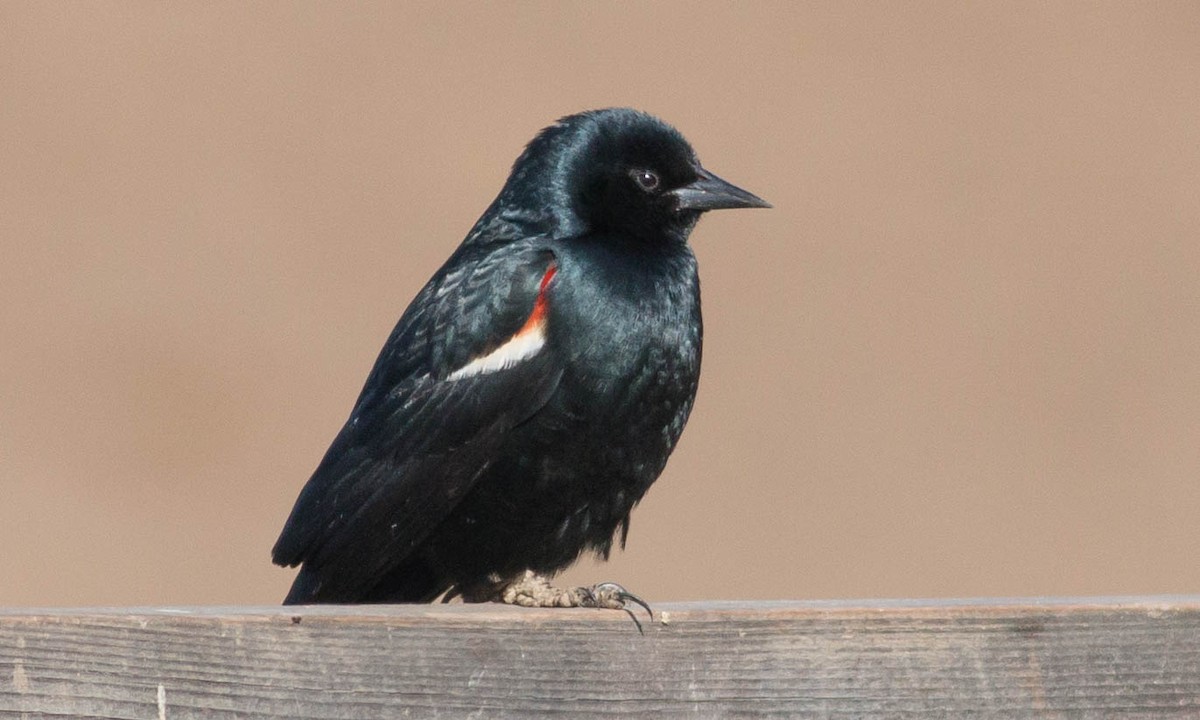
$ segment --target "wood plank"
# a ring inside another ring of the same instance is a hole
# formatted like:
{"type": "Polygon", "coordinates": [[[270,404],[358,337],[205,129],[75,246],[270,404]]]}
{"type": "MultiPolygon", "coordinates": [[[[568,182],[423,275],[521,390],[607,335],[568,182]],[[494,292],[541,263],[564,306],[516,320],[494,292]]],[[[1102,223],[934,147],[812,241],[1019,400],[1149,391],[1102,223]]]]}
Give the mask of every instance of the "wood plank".
{"type": "Polygon", "coordinates": [[[774,716],[779,717],[1200,717],[1200,597],[893,602],[741,602],[662,604],[641,636],[622,612],[587,610],[532,610],[494,606],[384,606],[277,608],[0,609],[0,717],[151,718],[323,718],[607,716],[670,717],[774,716]]]}

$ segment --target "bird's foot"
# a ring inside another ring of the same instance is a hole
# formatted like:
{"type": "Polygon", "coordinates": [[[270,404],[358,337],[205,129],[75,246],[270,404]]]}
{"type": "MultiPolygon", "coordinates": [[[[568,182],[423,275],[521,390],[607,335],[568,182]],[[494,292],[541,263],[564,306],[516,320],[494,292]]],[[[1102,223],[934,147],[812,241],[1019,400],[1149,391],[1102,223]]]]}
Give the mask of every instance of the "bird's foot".
{"type": "Polygon", "coordinates": [[[653,612],[647,603],[618,584],[610,582],[599,583],[590,587],[563,588],[554,586],[545,576],[527,570],[522,576],[500,588],[496,596],[499,602],[527,607],[578,607],[622,610],[629,614],[641,632],[642,626],[632,611],[627,607],[627,602],[641,606],[653,621],[653,612]]]}

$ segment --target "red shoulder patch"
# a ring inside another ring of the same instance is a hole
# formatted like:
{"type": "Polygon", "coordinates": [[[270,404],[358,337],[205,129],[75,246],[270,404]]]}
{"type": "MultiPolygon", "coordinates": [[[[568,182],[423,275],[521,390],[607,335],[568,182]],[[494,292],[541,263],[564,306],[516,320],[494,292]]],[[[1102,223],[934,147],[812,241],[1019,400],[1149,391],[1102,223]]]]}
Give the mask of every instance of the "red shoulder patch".
{"type": "Polygon", "coordinates": [[[534,356],[541,350],[545,343],[545,323],[548,310],[547,288],[557,271],[556,265],[551,263],[540,281],[538,294],[530,314],[524,324],[511,338],[495,349],[474,359],[464,366],[449,374],[448,379],[455,380],[502,370],[534,356]]]}
{"type": "Polygon", "coordinates": [[[547,292],[547,287],[557,272],[557,264],[551,263],[540,282],[539,291],[533,309],[529,317],[517,334],[520,335],[544,323],[548,307],[547,292]]]}

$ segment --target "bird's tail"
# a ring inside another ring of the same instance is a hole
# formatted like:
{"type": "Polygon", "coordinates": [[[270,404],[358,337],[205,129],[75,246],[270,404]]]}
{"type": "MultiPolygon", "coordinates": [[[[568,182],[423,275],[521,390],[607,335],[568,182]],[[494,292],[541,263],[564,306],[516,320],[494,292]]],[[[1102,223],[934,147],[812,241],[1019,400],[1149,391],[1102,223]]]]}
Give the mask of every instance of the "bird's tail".
{"type": "Polygon", "coordinates": [[[321,585],[320,578],[305,565],[301,567],[287,595],[283,601],[283,605],[313,604],[323,602],[319,598],[321,585]]]}
{"type": "Polygon", "coordinates": [[[306,564],[302,565],[282,605],[321,604],[399,603],[426,603],[432,601],[449,589],[452,583],[443,578],[422,561],[412,561],[400,565],[383,576],[379,581],[369,588],[353,588],[339,587],[333,578],[323,577],[306,564]]]}

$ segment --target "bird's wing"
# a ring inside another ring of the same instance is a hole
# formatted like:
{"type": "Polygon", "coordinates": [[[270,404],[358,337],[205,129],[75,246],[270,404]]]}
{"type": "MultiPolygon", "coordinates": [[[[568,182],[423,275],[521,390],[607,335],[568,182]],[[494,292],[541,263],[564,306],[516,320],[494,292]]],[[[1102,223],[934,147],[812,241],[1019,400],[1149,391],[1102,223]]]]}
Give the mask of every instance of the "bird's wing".
{"type": "Polygon", "coordinates": [[[552,253],[536,242],[494,247],[462,247],[416,297],[385,345],[351,415],[299,497],[273,551],[274,562],[284,565],[304,564],[318,573],[329,592],[333,582],[343,594],[368,589],[372,580],[401,562],[453,509],[485,469],[508,432],[540,409],[557,387],[561,373],[544,342],[546,289],[556,270],[552,253]]]}

